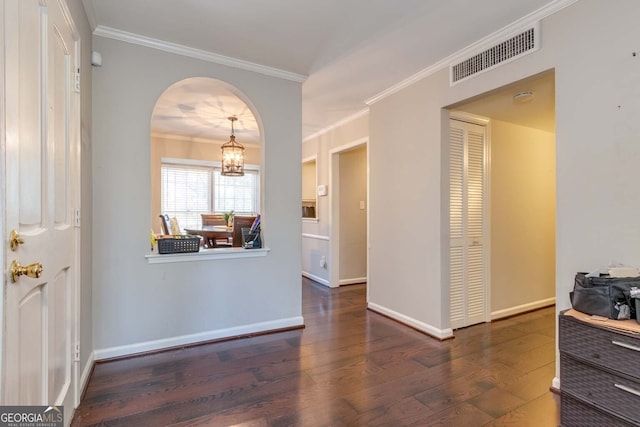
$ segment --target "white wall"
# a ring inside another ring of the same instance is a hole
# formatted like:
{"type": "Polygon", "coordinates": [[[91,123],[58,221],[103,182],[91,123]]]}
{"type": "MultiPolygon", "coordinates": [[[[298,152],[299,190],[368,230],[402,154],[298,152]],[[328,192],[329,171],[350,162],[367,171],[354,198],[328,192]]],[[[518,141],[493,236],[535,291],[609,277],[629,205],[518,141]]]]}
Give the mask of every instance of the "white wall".
{"type": "Polygon", "coordinates": [[[443,100],[442,88],[449,86],[445,70],[371,106],[370,117],[369,165],[370,169],[369,215],[369,275],[368,280],[369,306],[397,318],[401,317],[415,327],[438,336],[450,324],[443,325],[443,318],[448,318],[449,300],[442,295],[442,268],[441,233],[449,230],[442,223],[444,205],[441,201],[443,182],[441,139],[447,137],[448,120],[443,119],[440,107],[448,104],[443,100]],[[398,209],[403,213],[399,218],[398,209]]]}
{"type": "Polygon", "coordinates": [[[557,162],[556,253],[556,290],[558,311],[569,307],[568,293],[572,287],[575,272],[596,267],[615,259],[634,265],[640,264],[640,237],[637,213],[640,209],[640,177],[638,136],[640,132],[640,87],[636,79],[640,73],[640,58],[631,54],[638,50],[640,3],[634,0],[603,2],[599,0],[582,0],[543,20],[541,25],[542,47],[539,51],[450,87],[445,68],[370,106],[370,257],[369,298],[371,302],[403,316],[431,333],[449,335],[447,248],[448,236],[447,119],[441,108],[555,67],[556,91],[556,158],[557,162]],[[406,236],[414,233],[416,221],[394,221],[395,211],[388,206],[401,206],[421,221],[421,243],[403,251],[395,250],[405,246],[406,236]],[[398,156],[398,141],[402,141],[403,155],[398,156]]]}
{"type": "Polygon", "coordinates": [[[492,318],[502,317],[550,303],[555,295],[555,137],[553,133],[496,120],[491,120],[491,159],[490,163],[491,203],[490,207],[491,233],[491,278],[491,306],[492,318]]]}
{"type": "MultiPolygon", "coordinates": [[[[316,209],[317,221],[302,221],[302,271],[304,275],[325,285],[329,285],[332,266],[330,259],[330,239],[331,225],[329,217],[329,202],[333,189],[329,186],[329,196],[318,196],[316,209]],[[327,267],[321,267],[319,261],[323,256],[327,261],[327,267]]],[[[329,172],[331,159],[329,151],[338,147],[349,144],[367,137],[369,133],[369,114],[364,114],[341,126],[304,141],[302,145],[302,152],[301,159],[317,155],[316,163],[318,178],[318,184],[328,185],[330,179],[329,172]]]]}
{"type": "Polygon", "coordinates": [[[94,37],[94,49],[102,54],[103,66],[93,70],[93,285],[94,343],[98,357],[126,354],[145,348],[166,346],[183,338],[189,340],[209,336],[228,334],[243,328],[266,329],[301,324],[300,249],[300,185],[301,84],[100,37],[94,37]],[[150,209],[150,119],[156,100],[171,84],[188,77],[211,77],[230,83],[245,97],[259,121],[264,145],[262,156],[263,235],[265,243],[271,250],[266,257],[149,265],[144,257],[149,251],[150,209]]]}

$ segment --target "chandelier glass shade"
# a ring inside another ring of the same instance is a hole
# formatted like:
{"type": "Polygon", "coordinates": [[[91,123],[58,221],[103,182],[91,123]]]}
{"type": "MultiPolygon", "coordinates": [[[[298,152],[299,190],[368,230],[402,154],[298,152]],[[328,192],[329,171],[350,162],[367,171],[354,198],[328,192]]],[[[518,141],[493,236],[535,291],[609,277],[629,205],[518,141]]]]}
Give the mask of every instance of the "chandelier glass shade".
{"type": "Polygon", "coordinates": [[[228,118],[231,122],[231,135],[229,141],[222,145],[221,150],[222,158],[221,175],[228,176],[244,176],[244,148],[240,143],[236,142],[234,132],[234,123],[237,119],[234,115],[228,118]]]}

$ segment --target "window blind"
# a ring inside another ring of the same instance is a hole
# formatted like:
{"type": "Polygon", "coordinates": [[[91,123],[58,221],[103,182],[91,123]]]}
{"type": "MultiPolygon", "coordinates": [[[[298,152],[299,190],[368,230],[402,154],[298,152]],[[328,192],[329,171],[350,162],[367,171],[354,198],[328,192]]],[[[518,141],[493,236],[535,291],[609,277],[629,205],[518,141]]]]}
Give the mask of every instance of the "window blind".
{"type": "Polygon", "coordinates": [[[163,163],[161,167],[161,205],[162,213],[177,218],[181,229],[201,227],[201,213],[224,213],[232,210],[238,215],[255,215],[259,210],[260,188],[259,170],[245,168],[245,175],[241,177],[232,177],[222,176],[220,167],[183,164],[163,163]]]}
{"type": "Polygon", "coordinates": [[[192,166],[170,165],[164,164],[161,169],[161,203],[162,213],[178,219],[179,224],[182,229],[199,227],[201,223],[201,214],[210,212],[211,200],[211,188],[212,174],[211,169],[192,166]]]}
{"type": "Polygon", "coordinates": [[[213,213],[221,213],[233,210],[237,215],[253,215],[258,212],[258,188],[259,176],[257,171],[245,169],[244,176],[238,177],[223,176],[220,169],[216,168],[214,171],[214,188],[213,192],[214,196],[213,213]]]}

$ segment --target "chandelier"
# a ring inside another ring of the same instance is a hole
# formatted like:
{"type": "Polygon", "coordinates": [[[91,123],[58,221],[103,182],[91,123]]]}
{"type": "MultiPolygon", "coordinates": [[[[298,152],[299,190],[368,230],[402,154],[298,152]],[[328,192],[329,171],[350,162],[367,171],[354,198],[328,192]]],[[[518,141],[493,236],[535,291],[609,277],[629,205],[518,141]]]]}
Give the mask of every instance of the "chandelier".
{"type": "Polygon", "coordinates": [[[231,133],[230,140],[221,146],[222,161],[221,175],[228,176],[244,176],[244,147],[239,143],[235,141],[234,128],[234,123],[238,118],[234,116],[228,117],[231,122],[231,133]]]}

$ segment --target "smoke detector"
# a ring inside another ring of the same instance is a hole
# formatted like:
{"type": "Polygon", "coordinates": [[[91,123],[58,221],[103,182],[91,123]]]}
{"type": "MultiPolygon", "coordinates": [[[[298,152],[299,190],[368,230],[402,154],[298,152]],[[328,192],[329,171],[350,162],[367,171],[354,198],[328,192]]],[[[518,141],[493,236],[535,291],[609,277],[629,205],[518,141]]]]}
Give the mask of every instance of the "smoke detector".
{"type": "Polygon", "coordinates": [[[524,91],[518,92],[513,95],[513,103],[516,104],[520,104],[524,103],[529,102],[534,98],[534,92],[530,90],[528,90],[524,91]]]}

